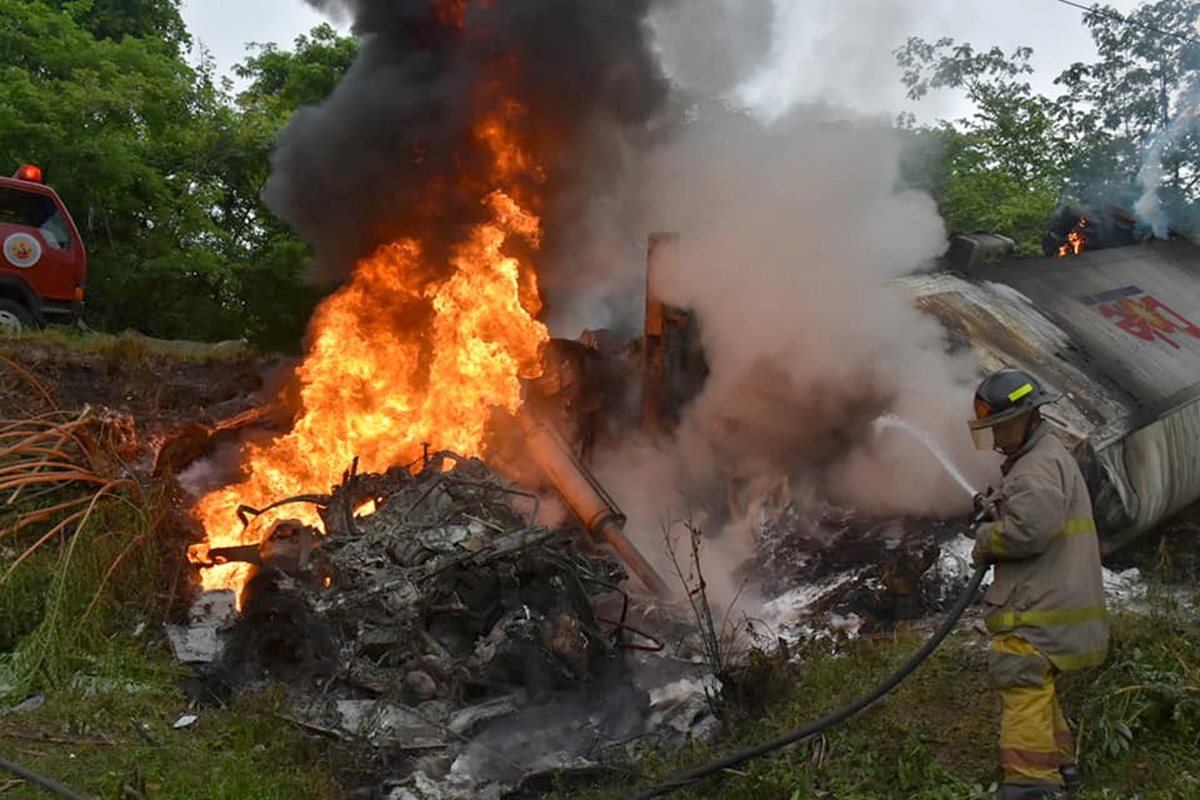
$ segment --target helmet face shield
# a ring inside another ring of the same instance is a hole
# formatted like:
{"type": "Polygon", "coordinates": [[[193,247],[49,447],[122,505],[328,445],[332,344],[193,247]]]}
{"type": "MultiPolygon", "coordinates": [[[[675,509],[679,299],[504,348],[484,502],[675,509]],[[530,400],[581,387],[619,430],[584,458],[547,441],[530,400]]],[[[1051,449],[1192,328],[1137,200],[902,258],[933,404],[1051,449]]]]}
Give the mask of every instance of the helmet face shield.
{"type": "Polygon", "coordinates": [[[979,429],[985,429],[999,426],[1021,417],[1033,410],[1031,406],[1014,406],[988,416],[979,417],[967,423],[972,430],[979,429]]]}
{"type": "Polygon", "coordinates": [[[977,427],[969,424],[971,437],[976,450],[983,451],[991,451],[995,449],[994,428],[990,426],[986,427],[977,427]]]}

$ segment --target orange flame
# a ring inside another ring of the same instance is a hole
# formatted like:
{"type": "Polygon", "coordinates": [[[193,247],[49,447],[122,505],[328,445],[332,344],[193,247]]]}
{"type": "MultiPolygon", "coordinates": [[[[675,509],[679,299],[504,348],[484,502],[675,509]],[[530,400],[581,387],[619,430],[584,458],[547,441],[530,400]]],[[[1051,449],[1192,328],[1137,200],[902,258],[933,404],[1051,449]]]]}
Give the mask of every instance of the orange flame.
{"type": "Polygon", "coordinates": [[[1072,255],[1079,255],[1087,248],[1088,240],[1085,231],[1089,224],[1086,218],[1080,218],[1075,228],[1067,234],[1067,242],[1060,246],[1058,253],[1058,257],[1064,257],[1072,255]]]}
{"type": "MultiPolygon", "coordinates": [[[[297,371],[302,408],[290,432],[264,445],[249,445],[243,454],[243,481],[205,495],[193,511],[205,528],[208,540],[188,552],[194,563],[204,564],[208,548],[258,543],[276,521],[290,517],[317,526],[320,518],[310,506],[290,505],[264,514],[246,529],[237,521],[236,508],[243,503],[257,508],[296,494],[328,491],[357,456],[364,471],[381,472],[392,466],[417,462],[425,443],[471,456],[481,453],[488,418],[496,407],[515,414],[521,405],[521,380],[540,374],[542,348],[549,338],[546,327],[535,318],[541,306],[534,270],[503,251],[514,237],[535,250],[540,242],[540,220],[500,188],[481,199],[490,212],[490,221],[477,226],[454,248],[448,277],[433,281],[419,242],[410,239],[387,244],[357,265],[348,284],[327,300],[314,315],[307,355],[297,371]]],[[[493,152],[494,179],[505,185],[519,169],[532,169],[530,157],[521,151],[501,119],[481,123],[476,137],[493,152]]],[[[201,569],[203,589],[240,589],[251,574],[249,565],[233,563],[201,569]]]]}

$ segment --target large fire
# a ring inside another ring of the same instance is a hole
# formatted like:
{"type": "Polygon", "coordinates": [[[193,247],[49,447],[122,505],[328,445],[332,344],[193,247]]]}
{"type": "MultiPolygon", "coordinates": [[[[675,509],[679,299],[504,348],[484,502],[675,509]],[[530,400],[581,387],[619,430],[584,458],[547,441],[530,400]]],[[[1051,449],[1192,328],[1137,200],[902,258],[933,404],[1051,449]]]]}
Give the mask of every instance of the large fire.
{"type": "MultiPolygon", "coordinates": [[[[298,369],[301,409],[291,431],[269,443],[248,446],[243,455],[243,481],[205,495],[194,510],[208,537],[188,553],[195,563],[207,563],[207,549],[259,543],[274,521],[288,517],[319,525],[315,509],[294,504],[265,514],[245,529],[235,514],[239,504],[261,507],[296,494],[328,491],[357,456],[364,471],[381,471],[418,460],[426,444],[472,456],[480,453],[489,416],[496,407],[515,413],[521,404],[521,378],[537,377],[548,332],[536,318],[541,306],[534,270],[506,252],[505,245],[513,238],[536,250],[541,234],[539,217],[517,201],[516,178],[534,162],[509,133],[508,123],[519,110],[515,106],[477,126],[476,136],[492,155],[492,189],[481,199],[491,219],[475,227],[454,249],[448,270],[433,270],[424,259],[421,242],[410,239],[387,244],[357,265],[348,284],[326,301],[313,318],[307,355],[298,369]]],[[[249,576],[250,566],[233,562],[200,570],[204,589],[240,589],[249,576]]]]}

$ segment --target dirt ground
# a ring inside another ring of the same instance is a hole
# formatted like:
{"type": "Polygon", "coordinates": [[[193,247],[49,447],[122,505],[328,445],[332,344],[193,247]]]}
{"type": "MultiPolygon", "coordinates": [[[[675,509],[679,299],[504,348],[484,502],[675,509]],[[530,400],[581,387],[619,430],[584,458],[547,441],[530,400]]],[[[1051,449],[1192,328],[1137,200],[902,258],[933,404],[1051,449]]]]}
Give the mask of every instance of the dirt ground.
{"type": "Polygon", "coordinates": [[[0,363],[0,416],[12,417],[47,408],[51,399],[58,408],[69,411],[89,405],[131,415],[144,430],[186,422],[210,423],[230,416],[269,395],[268,384],[284,367],[277,361],[265,359],[242,347],[169,344],[131,334],[79,338],[53,331],[16,338],[0,338],[0,355],[12,364],[0,363]]]}

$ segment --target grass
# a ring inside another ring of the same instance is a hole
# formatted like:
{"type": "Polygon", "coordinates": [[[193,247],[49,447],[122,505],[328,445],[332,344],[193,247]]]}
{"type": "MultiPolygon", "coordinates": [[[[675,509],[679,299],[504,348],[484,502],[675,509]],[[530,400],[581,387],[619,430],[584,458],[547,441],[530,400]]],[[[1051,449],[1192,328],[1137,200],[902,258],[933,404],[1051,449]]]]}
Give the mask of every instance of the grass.
{"type": "MultiPolygon", "coordinates": [[[[17,514],[35,513],[65,499],[30,487],[15,506],[4,505],[12,491],[0,495],[0,710],[36,693],[46,694],[46,704],[30,712],[0,715],[0,753],[96,798],[196,798],[261,800],[341,797],[334,778],[348,766],[326,742],[315,740],[279,718],[286,701],[279,690],[243,696],[227,709],[193,710],[179,684],[184,672],[172,662],[162,636],[162,621],[183,548],[164,524],[167,499],[148,486],[102,498],[80,527],[67,529],[37,545],[54,519],[13,532],[17,514]],[[172,724],[187,712],[200,717],[195,724],[176,731],[172,724]]],[[[995,780],[994,748],[999,706],[985,679],[986,637],[965,626],[892,697],[818,741],[800,745],[676,796],[696,798],[837,798],[841,800],[962,800],[987,797],[995,780]]],[[[1177,585],[1153,592],[1149,614],[1123,614],[1115,620],[1113,656],[1103,669],[1062,680],[1065,704],[1079,735],[1088,790],[1079,800],[1187,800],[1200,797],[1200,631],[1193,605],[1181,604],[1177,585]]],[[[655,751],[603,784],[557,793],[557,798],[627,798],[632,790],[734,750],[776,737],[868,691],[918,646],[925,632],[913,631],[849,643],[832,653],[817,644],[799,652],[798,666],[757,657],[742,678],[742,697],[754,702],[730,713],[727,734],[718,746],[695,745],[673,752],[655,751]]],[[[1147,540],[1136,561],[1148,574],[1194,586],[1200,567],[1195,548],[1195,527],[1183,550],[1164,538],[1147,540]]],[[[0,774],[2,800],[45,796],[29,785],[9,785],[0,774]]],[[[57,490],[75,498],[81,487],[71,482],[57,490]]],[[[104,473],[104,458],[91,464],[104,473]]]]}
{"type": "MultiPolygon", "coordinates": [[[[29,410],[27,419],[0,421],[0,660],[0,755],[97,798],[245,798],[249,800],[339,797],[328,747],[293,729],[277,716],[284,699],[276,691],[241,697],[228,709],[192,711],[200,720],[178,731],[172,725],[191,707],[180,682],[185,673],[170,657],[162,628],[185,543],[171,531],[167,488],[130,479],[104,419],[29,410]],[[28,697],[46,697],[43,706],[20,714],[3,712],[28,697]]],[[[3,799],[45,797],[40,789],[0,774],[3,799]]],[[[34,390],[40,389],[36,379],[18,374],[34,390]]]]}
{"type": "Polygon", "coordinates": [[[168,359],[201,363],[237,362],[255,356],[254,352],[247,343],[239,341],[212,343],[157,339],[131,331],[115,334],[104,333],[63,326],[53,326],[40,329],[27,330],[15,336],[0,336],[0,352],[15,352],[21,344],[35,344],[66,349],[83,354],[99,357],[107,361],[129,365],[144,365],[156,359],[168,359]]]}
{"type": "MultiPolygon", "coordinates": [[[[284,700],[275,692],[243,696],[228,709],[189,711],[185,699],[167,683],[133,685],[120,691],[69,690],[52,694],[44,706],[31,712],[0,718],[0,752],[24,765],[89,796],[100,798],[152,798],[159,800],[329,800],[340,796],[327,748],[292,729],[278,718],[284,700]],[[173,726],[186,712],[199,717],[193,725],[177,730],[173,726]]],[[[3,794],[5,800],[47,796],[34,786],[21,785],[3,794]]]]}
{"type": "MultiPolygon", "coordinates": [[[[674,797],[737,800],[755,798],[867,800],[962,800],[992,797],[999,778],[994,752],[1000,707],[985,678],[987,635],[962,627],[920,670],[883,702],[817,741],[809,741],[678,793],[674,797]]],[[[1191,611],[1161,595],[1150,614],[1120,614],[1113,620],[1113,653],[1103,669],[1062,677],[1059,689],[1079,740],[1081,763],[1089,787],[1078,800],[1189,800],[1200,797],[1200,625],[1191,611]]],[[[799,666],[763,663],[745,679],[760,691],[769,686],[764,714],[732,724],[717,747],[697,744],[674,752],[656,752],[587,791],[561,791],[555,798],[628,798],[632,787],[645,787],[681,771],[784,734],[867,692],[923,641],[924,633],[906,632],[887,638],[849,642],[837,654],[812,647],[799,653],[799,666]]]]}
{"type": "MultiPolygon", "coordinates": [[[[159,553],[150,534],[152,516],[142,507],[124,498],[112,498],[99,502],[93,515],[76,534],[39,547],[16,570],[11,567],[24,543],[38,533],[4,539],[0,557],[0,609],[0,701],[42,689],[62,687],[81,671],[93,671],[107,664],[112,632],[132,628],[156,616],[159,553]]],[[[121,677],[126,667],[118,661],[120,668],[102,676],[121,677]]]]}
{"type": "MultiPolygon", "coordinates": [[[[0,754],[86,794],[100,798],[205,798],[239,800],[329,799],[340,796],[328,747],[290,727],[278,715],[285,701],[278,691],[244,696],[227,709],[193,710],[181,686],[185,672],[171,660],[162,631],[164,600],[183,544],[140,535],[158,529],[154,497],[137,502],[116,497],[103,500],[85,526],[70,538],[58,538],[36,549],[0,586],[0,710],[31,696],[45,695],[45,705],[28,713],[0,714],[0,754]],[[177,731],[171,726],[187,712],[200,716],[196,724],[177,731]]],[[[7,787],[5,774],[0,776],[3,799],[44,797],[40,789],[19,783],[7,787]]],[[[21,546],[0,538],[0,574],[4,574],[21,546]]]]}

